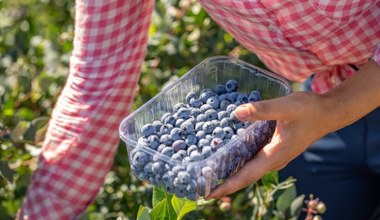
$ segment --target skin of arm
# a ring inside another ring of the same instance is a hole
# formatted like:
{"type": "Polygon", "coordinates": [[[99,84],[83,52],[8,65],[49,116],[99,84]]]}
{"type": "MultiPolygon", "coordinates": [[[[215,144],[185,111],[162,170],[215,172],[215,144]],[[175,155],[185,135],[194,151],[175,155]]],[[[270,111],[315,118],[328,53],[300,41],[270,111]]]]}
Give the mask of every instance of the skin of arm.
{"type": "Polygon", "coordinates": [[[218,198],[235,192],[243,188],[256,181],[269,171],[282,169],[292,160],[306,150],[310,144],[327,134],[353,123],[373,110],[380,106],[380,67],[373,61],[369,61],[354,75],[327,93],[319,95],[311,92],[295,92],[287,96],[243,105],[238,107],[235,112],[238,118],[242,121],[248,121],[253,122],[259,120],[277,120],[277,127],[270,143],[263,148],[259,153],[240,170],[212,192],[207,198],[218,198]]]}

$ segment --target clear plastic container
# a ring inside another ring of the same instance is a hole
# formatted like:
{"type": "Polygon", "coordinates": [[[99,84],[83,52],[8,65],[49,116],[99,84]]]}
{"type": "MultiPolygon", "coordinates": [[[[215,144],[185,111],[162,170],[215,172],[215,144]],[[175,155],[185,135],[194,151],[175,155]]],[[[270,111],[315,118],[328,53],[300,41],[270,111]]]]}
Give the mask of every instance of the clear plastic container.
{"type": "Polygon", "coordinates": [[[250,92],[255,89],[260,91],[262,100],[270,99],[291,94],[291,87],[288,81],[277,75],[237,59],[224,56],[218,56],[209,58],[200,63],[183,76],[165,88],[153,98],[123,120],[119,129],[121,139],[126,143],[132,172],[140,179],[158,187],[164,187],[169,193],[173,193],[178,197],[186,197],[192,200],[196,200],[206,196],[230,175],[237,171],[263,147],[271,140],[275,127],[275,121],[259,121],[252,123],[246,128],[244,133],[240,134],[237,139],[232,140],[219,149],[209,157],[200,161],[188,162],[173,159],[159,152],[138,143],[138,139],[142,136],[141,129],[145,124],[158,120],[164,113],[171,112],[174,105],[178,103],[185,103],[185,97],[188,92],[192,91],[197,94],[205,88],[212,88],[218,84],[222,84],[231,79],[237,80],[239,84],[239,92],[250,92]],[[141,162],[138,166],[132,164],[137,160],[141,162]]]}

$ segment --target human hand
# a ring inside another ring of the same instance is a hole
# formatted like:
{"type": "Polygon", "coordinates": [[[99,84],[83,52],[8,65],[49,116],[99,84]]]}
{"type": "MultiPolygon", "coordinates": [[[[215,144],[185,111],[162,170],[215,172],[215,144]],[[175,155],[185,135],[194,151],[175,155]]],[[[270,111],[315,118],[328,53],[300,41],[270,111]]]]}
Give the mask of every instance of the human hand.
{"type": "Polygon", "coordinates": [[[243,105],[237,108],[235,112],[237,117],[243,121],[272,120],[276,120],[277,124],[275,132],[270,143],[264,147],[261,151],[240,170],[234,175],[230,177],[221,185],[208,196],[208,198],[219,198],[225,195],[230,194],[256,181],[268,171],[281,169],[289,162],[304,151],[310,144],[330,131],[335,129],[330,121],[331,119],[325,111],[323,107],[323,97],[309,92],[296,92],[288,96],[259,102],[257,102],[243,105]]]}

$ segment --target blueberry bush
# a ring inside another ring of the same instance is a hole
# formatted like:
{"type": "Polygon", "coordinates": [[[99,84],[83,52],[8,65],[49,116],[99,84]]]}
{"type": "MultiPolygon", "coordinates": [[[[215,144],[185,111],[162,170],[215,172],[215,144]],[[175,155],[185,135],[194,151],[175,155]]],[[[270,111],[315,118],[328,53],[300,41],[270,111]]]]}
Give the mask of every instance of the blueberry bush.
{"type": "MultiPolygon", "coordinates": [[[[0,2],[0,158],[0,219],[13,219],[24,198],[32,173],[37,168],[37,160],[46,129],[47,123],[56,100],[65,82],[68,72],[68,62],[73,45],[74,21],[74,0],[61,1],[57,0],[14,0],[0,2]]],[[[138,179],[131,171],[126,146],[121,142],[112,167],[95,200],[84,213],[80,219],[220,219],[287,219],[298,215],[304,205],[304,197],[296,197],[295,180],[291,178],[280,183],[276,172],[269,173],[258,182],[230,196],[217,200],[196,202],[175,196],[138,179]]],[[[139,89],[132,109],[136,109],[155,95],[166,85],[181,76],[207,57],[218,55],[232,55],[260,67],[264,67],[257,57],[240,46],[230,35],[219,28],[200,6],[199,1],[189,0],[159,0],[156,4],[150,32],[148,51],[139,82],[139,89]]],[[[183,149],[183,142],[174,144],[179,149],[183,149]]],[[[217,100],[210,99],[210,106],[214,105],[217,100]]],[[[222,135],[220,129],[215,131],[215,135],[222,135]]],[[[195,141],[189,135],[188,142],[195,141]]],[[[190,129],[184,124],[182,129],[190,129]]],[[[312,207],[310,212],[317,213],[312,207]]],[[[193,99],[192,104],[198,104],[193,99]]],[[[151,142],[157,141],[152,137],[151,142]]]]}

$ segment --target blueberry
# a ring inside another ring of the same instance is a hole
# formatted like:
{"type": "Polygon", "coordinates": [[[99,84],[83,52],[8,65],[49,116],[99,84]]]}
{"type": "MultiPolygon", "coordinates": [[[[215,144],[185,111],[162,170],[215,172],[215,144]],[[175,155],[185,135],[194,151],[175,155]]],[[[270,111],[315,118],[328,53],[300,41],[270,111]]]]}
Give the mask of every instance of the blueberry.
{"type": "Polygon", "coordinates": [[[161,117],[160,121],[163,123],[164,123],[165,119],[173,114],[170,113],[168,112],[166,113],[164,113],[161,117]]]}
{"type": "Polygon", "coordinates": [[[233,110],[230,114],[230,119],[232,120],[236,120],[237,121],[238,120],[234,111],[233,110]]]}
{"type": "Polygon", "coordinates": [[[190,101],[192,98],[196,98],[197,96],[195,92],[191,92],[187,93],[187,94],[185,98],[187,103],[190,103],[190,101]]]}
{"type": "Polygon", "coordinates": [[[235,134],[233,134],[231,138],[231,140],[240,140],[239,136],[235,134]]]}
{"type": "Polygon", "coordinates": [[[183,158],[186,156],[187,156],[187,151],[182,149],[178,151],[175,153],[179,155],[183,158]]]}
{"type": "Polygon", "coordinates": [[[198,140],[203,139],[206,135],[206,133],[202,130],[201,130],[197,132],[196,135],[196,136],[198,140]]]}
{"type": "Polygon", "coordinates": [[[230,113],[234,111],[237,107],[236,105],[232,104],[230,104],[226,109],[226,111],[230,113]]]}
{"type": "Polygon", "coordinates": [[[250,102],[254,102],[259,101],[261,100],[261,96],[259,91],[257,90],[255,90],[251,92],[248,98],[249,103],[250,102]]]}
{"type": "Polygon", "coordinates": [[[161,121],[157,120],[156,120],[152,122],[152,124],[155,128],[155,131],[158,132],[159,132],[162,125],[161,121]]]}
{"type": "Polygon", "coordinates": [[[187,156],[183,158],[182,161],[183,163],[187,163],[192,161],[190,157],[191,156],[187,156]]]}
{"type": "Polygon", "coordinates": [[[204,158],[207,158],[211,156],[212,154],[212,148],[209,146],[204,146],[202,149],[201,155],[202,154],[204,158]]]}
{"type": "Polygon", "coordinates": [[[224,145],[226,145],[232,140],[228,138],[224,138],[223,141],[224,145]]]}
{"type": "Polygon", "coordinates": [[[161,185],[162,181],[162,179],[160,175],[155,175],[151,177],[150,176],[149,180],[151,184],[156,185],[161,185]]]}
{"type": "Polygon", "coordinates": [[[213,122],[208,121],[204,123],[203,126],[203,131],[207,134],[211,134],[212,132],[215,128],[216,127],[215,124],[211,123],[213,122]]]}
{"type": "Polygon", "coordinates": [[[196,119],[197,122],[205,122],[207,120],[206,115],[201,113],[201,114],[198,115],[196,119]]]}
{"type": "Polygon", "coordinates": [[[156,150],[160,144],[160,138],[156,135],[150,135],[148,138],[148,143],[150,148],[156,150]]]}
{"type": "Polygon", "coordinates": [[[177,140],[173,142],[172,146],[174,151],[176,152],[180,150],[184,150],[186,149],[186,145],[185,141],[181,140],[177,140]]]}
{"type": "Polygon", "coordinates": [[[153,163],[149,162],[144,166],[144,171],[148,178],[152,176],[153,176],[152,164],[153,163]]]}
{"type": "Polygon", "coordinates": [[[203,103],[206,103],[208,98],[209,98],[216,95],[215,93],[210,90],[205,90],[207,91],[203,91],[200,93],[200,97],[203,103]]]}
{"type": "Polygon", "coordinates": [[[174,151],[172,147],[166,147],[162,149],[161,153],[167,156],[171,157],[174,153],[174,151]]]}
{"type": "Polygon", "coordinates": [[[232,122],[232,121],[229,117],[227,118],[223,118],[220,123],[220,125],[222,128],[229,127],[231,126],[232,122]]]}
{"type": "Polygon", "coordinates": [[[227,93],[227,91],[224,85],[216,85],[214,88],[214,90],[217,95],[221,95],[227,93]]]}
{"type": "Polygon", "coordinates": [[[197,182],[194,180],[190,180],[190,181],[187,186],[186,189],[188,192],[195,192],[197,188],[197,182]]]}
{"type": "Polygon", "coordinates": [[[142,146],[148,146],[149,141],[147,137],[143,136],[138,139],[138,144],[142,146]]]}
{"type": "Polygon", "coordinates": [[[177,111],[177,113],[178,117],[186,120],[187,119],[190,117],[190,110],[187,108],[183,107],[181,108],[177,111]]]}
{"type": "Polygon", "coordinates": [[[181,134],[186,135],[192,133],[194,130],[194,125],[191,123],[187,121],[185,122],[180,126],[181,134]]]}
{"type": "Polygon", "coordinates": [[[187,166],[186,170],[194,179],[198,177],[199,171],[198,165],[194,165],[192,166],[187,166]]]}
{"type": "Polygon", "coordinates": [[[232,103],[228,100],[224,100],[222,101],[221,101],[219,105],[220,109],[224,110],[228,109],[226,108],[232,103]]]}
{"type": "Polygon", "coordinates": [[[174,153],[171,157],[171,159],[181,161],[183,158],[180,154],[174,153]]]}
{"type": "Polygon", "coordinates": [[[173,141],[180,140],[181,138],[181,128],[173,128],[170,132],[170,136],[173,141]]]}
{"type": "Polygon", "coordinates": [[[185,171],[186,170],[183,166],[179,165],[177,165],[173,167],[172,170],[173,174],[176,175],[181,171],[185,171]]]}
{"type": "Polygon", "coordinates": [[[207,178],[211,177],[213,173],[213,171],[211,167],[207,166],[206,166],[204,167],[203,167],[201,172],[203,176],[205,176],[207,178]]]}
{"type": "Polygon", "coordinates": [[[174,195],[175,193],[176,197],[180,198],[184,198],[186,195],[186,190],[184,188],[180,188],[176,187],[174,190],[174,195]]]}
{"type": "Polygon", "coordinates": [[[132,160],[132,164],[138,168],[142,168],[146,164],[149,159],[148,155],[146,153],[140,151],[136,152],[133,156],[132,160]]]}
{"type": "Polygon", "coordinates": [[[216,119],[218,119],[218,115],[217,111],[213,109],[210,109],[205,112],[206,119],[210,121],[216,119]]]}
{"type": "Polygon", "coordinates": [[[197,144],[198,140],[196,136],[194,134],[190,134],[186,137],[185,141],[188,147],[189,146],[197,144]]]}
{"type": "Polygon", "coordinates": [[[244,93],[240,93],[242,94],[238,94],[240,95],[238,96],[236,101],[239,101],[243,104],[248,102],[248,95],[244,93]]]}
{"type": "Polygon", "coordinates": [[[218,96],[218,98],[220,102],[224,100],[229,100],[229,93],[225,93],[227,94],[222,94],[218,96]]]}
{"type": "Polygon", "coordinates": [[[192,108],[190,111],[190,115],[194,117],[195,118],[197,118],[198,115],[201,114],[201,110],[198,108],[192,108]]]}
{"type": "Polygon", "coordinates": [[[174,126],[176,122],[176,118],[172,115],[170,115],[166,117],[163,122],[165,124],[170,124],[174,126]]]}
{"type": "Polygon", "coordinates": [[[203,158],[202,154],[197,151],[192,151],[190,155],[191,160],[194,161],[199,161],[203,159],[203,158]]]}
{"type": "Polygon", "coordinates": [[[231,92],[230,94],[229,92],[228,98],[229,96],[229,101],[232,102],[238,101],[237,100],[237,99],[239,95],[239,93],[237,92],[231,92]]]}
{"type": "Polygon", "coordinates": [[[226,83],[225,87],[228,93],[229,92],[233,92],[237,90],[238,88],[238,82],[236,80],[232,79],[230,81],[229,79],[226,83]]]}
{"type": "MultiPolygon", "coordinates": [[[[160,152],[167,146],[164,144],[160,144],[157,149],[158,152],[160,152]]],[[[170,142],[170,144],[171,144],[171,143],[170,142]]]]}
{"type": "Polygon", "coordinates": [[[223,127],[223,128],[225,135],[224,137],[230,139],[231,139],[234,134],[234,130],[230,127],[223,127]]]}
{"type": "Polygon", "coordinates": [[[194,97],[190,99],[189,104],[191,107],[197,108],[201,107],[202,103],[203,104],[201,99],[199,98],[194,97]]]}
{"type": "Polygon", "coordinates": [[[172,184],[174,180],[174,174],[170,171],[166,172],[162,175],[162,179],[161,177],[163,183],[165,184],[163,185],[172,185],[172,184]]]}
{"type": "Polygon", "coordinates": [[[225,135],[225,133],[223,129],[224,128],[218,127],[216,127],[213,132],[212,135],[216,138],[218,138],[223,139],[225,135]]]}
{"type": "Polygon", "coordinates": [[[200,108],[201,112],[204,113],[208,110],[210,109],[214,109],[213,108],[210,104],[203,104],[200,108]]]}
{"type": "Polygon", "coordinates": [[[197,200],[197,192],[195,191],[190,191],[192,192],[187,192],[187,193],[186,197],[190,200],[195,201],[197,200]]]}
{"type": "Polygon", "coordinates": [[[173,129],[173,125],[169,124],[163,124],[160,129],[160,131],[161,135],[166,134],[170,134],[171,130],[173,129]]]}
{"type": "Polygon", "coordinates": [[[241,121],[237,121],[234,125],[235,130],[240,130],[238,129],[245,128],[246,127],[246,123],[241,121]]]}
{"type": "Polygon", "coordinates": [[[177,112],[180,108],[186,108],[186,105],[183,103],[178,103],[174,105],[173,108],[173,112],[177,112]]]}
{"type": "Polygon", "coordinates": [[[219,107],[219,103],[220,103],[218,98],[217,96],[213,96],[209,98],[208,98],[206,103],[212,106],[214,110],[215,109],[218,109],[219,107]]]}
{"type": "Polygon", "coordinates": [[[227,111],[223,110],[222,110],[218,112],[218,120],[220,121],[225,118],[228,117],[229,117],[229,113],[227,111]]]}
{"type": "Polygon", "coordinates": [[[142,134],[146,137],[147,137],[155,133],[155,127],[151,124],[147,124],[145,125],[141,128],[141,130],[142,134]]]}
{"type": "Polygon", "coordinates": [[[210,134],[207,134],[205,138],[207,140],[211,142],[212,141],[214,137],[210,134]]]}
{"type": "Polygon", "coordinates": [[[190,155],[192,151],[198,151],[198,147],[196,145],[192,145],[188,147],[190,148],[187,149],[187,155],[190,155]]]}
{"type": "Polygon", "coordinates": [[[138,178],[143,181],[147,181],[148,179],[148,177],[146,173],[145,172],[141,172],[138,174],[138,178]]]}
{"type": "Polygon", "coordinates": [[[196,123],[195,127],[195,131],[198,132],[202,130],[203,128],[203,126],[205,122],[199,122],[197,123],[196,123]]]}
{"type": "Polygon", "coordinates": [[[193,124],[194,127],[196,123],[197,122],[195,118],[193,117],[189,117],[191,118],[188,118],[185,122],[193,124]]]}
{"type": "Polygon", "coordinates": [[[211,141],[210,145],[213,151],[215,151],[221,148],[224,144],[223,140],[220,138],[215,138],[211,141]]]}
{"type": "Polygon", "coordinates": [[[178,171],[177,177],[178,179],[181,184],[188,184],[191,180],[191,176],[185,171],[180,171],[179,173],[178,171]]]}
{"type": "Polygon", "coordinates": [[[184,119],[180,118],[176,120],[175,127],[180,127],[183,122],[186,120],[184,119]]]}

